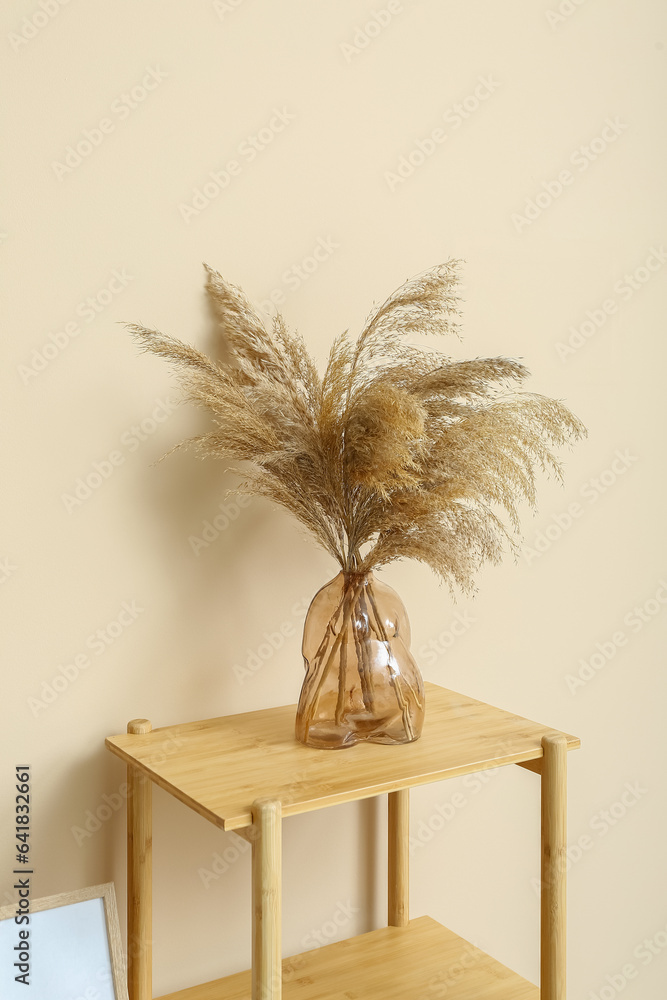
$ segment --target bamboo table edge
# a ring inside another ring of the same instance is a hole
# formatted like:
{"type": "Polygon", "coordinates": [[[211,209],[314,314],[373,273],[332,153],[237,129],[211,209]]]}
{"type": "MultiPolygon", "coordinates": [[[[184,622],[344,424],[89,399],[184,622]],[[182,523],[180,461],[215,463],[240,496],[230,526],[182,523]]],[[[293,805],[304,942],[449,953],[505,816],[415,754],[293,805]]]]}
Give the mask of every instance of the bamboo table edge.
{"type": "MultiPolygon", "coordinates": [[[[540,773],[543,754],[542,749],[514,754],[501,760],[490,762],[486,761],[442,771],[432,771],[410,778],[379,782],[365,786],[362,792],[342,792],[328,795],[302,803],[288,803],[283,806],[283,818],[353,801],[359,801],[382,794],[395,792],[460,776],[482,770],[488,770],[512,764],[540,773]]],[[[225,832],[234,832],[252,826],[252,809],[226,820],[161,776],[112,745],[107,747],[128,765],[141,772],[159,787],[225,832]]],[[[575,743],[567,743],[567,751],[579,749],[582,743],[577,739],[575,743]]]]}

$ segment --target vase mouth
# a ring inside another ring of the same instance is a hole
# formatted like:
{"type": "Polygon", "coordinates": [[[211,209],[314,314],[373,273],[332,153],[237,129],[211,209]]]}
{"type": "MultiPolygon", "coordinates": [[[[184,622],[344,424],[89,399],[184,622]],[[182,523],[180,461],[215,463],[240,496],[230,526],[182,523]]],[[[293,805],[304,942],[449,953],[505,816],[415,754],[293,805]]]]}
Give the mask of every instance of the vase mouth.
{"type": "Polygon", "coordinates": [[[342,578],[346,581],[360,580],[363,579],[374,580],[374,572],[371,568],[370,570],[360,571],[352,571],[340,570],[336,578],[342,578]]]}

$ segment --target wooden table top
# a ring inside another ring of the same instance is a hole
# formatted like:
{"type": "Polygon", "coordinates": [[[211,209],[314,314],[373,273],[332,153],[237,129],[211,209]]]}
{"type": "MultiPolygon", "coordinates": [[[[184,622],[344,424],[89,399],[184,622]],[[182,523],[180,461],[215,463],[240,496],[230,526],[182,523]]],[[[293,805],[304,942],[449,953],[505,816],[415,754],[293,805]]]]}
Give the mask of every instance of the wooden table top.
{"type": "Polygon", "coordinates": [[[341,750],[322,750],[305,747],[294,739],[295,704],[160,728],[138,735],[125,733],[107,738],[106,746],[121,759],[145,772],[151,780],[224,830],[240,829],[252,824],[251,805],[258,798],[280,798],[283,815],[287,816],[502,765],[535,760],[542,756],[541,738],[546,735],[565,735],[569,751],[581,746],[578,738],[513,714],[426,681],[426,717],[422,736],[414,743],[396,746],[361,744],[341,750]]]}

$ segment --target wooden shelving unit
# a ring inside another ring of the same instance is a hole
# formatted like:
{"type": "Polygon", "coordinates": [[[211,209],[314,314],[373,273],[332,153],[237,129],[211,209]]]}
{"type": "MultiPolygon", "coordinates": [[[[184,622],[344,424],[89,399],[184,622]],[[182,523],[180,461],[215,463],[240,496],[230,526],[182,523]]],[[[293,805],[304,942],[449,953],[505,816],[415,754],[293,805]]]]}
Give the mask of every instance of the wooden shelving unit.
{"type": "Polygon", "coordinates": [[[156,783],[223,830],[235,830],[251,842],[253,910],[252,970],[167,995],[162,1000],[433,1000],[446,989],[447,1000],[565,1000],[566,752],[581,745],[577,738],[427,682],[427,714],[422,738],[404,746],[359,745],[339,752],[305,748],[293,738],[295,705],[155,729],[145,720],[132,720],[126,733],[106,739],[106,746],[128,764],[128,975],[131,1000],[152,1000],[151,905],[152,782],[156,783]],[[419,785],[506,764],[518,764],[540,775],[542,879],[540,987],[533,985],[430,918],[408,919],[408,874],[409,788],[419,785]],[[388,793],[389,864],[388,927],[281,960],[281,817],[388,793]]]}

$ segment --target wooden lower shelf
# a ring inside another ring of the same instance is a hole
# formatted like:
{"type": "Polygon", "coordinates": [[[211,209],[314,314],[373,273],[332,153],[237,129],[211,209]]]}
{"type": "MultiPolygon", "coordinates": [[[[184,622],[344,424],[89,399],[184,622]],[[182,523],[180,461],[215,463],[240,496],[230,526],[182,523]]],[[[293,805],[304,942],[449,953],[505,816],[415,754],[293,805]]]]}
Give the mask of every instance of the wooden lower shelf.
{"type": "MultiPolygon", "coordinates": [[[[406,928],[387,927],[329,945],[283,960],[283,1000],[435,1000],[446,996],[448,1000],[539,1000],[539,989],[428,916],[412,919],[406,928]]],[[[251,1000],[251,973],[247,971],[162,996],[161,1000],[251,1000]]]]}

